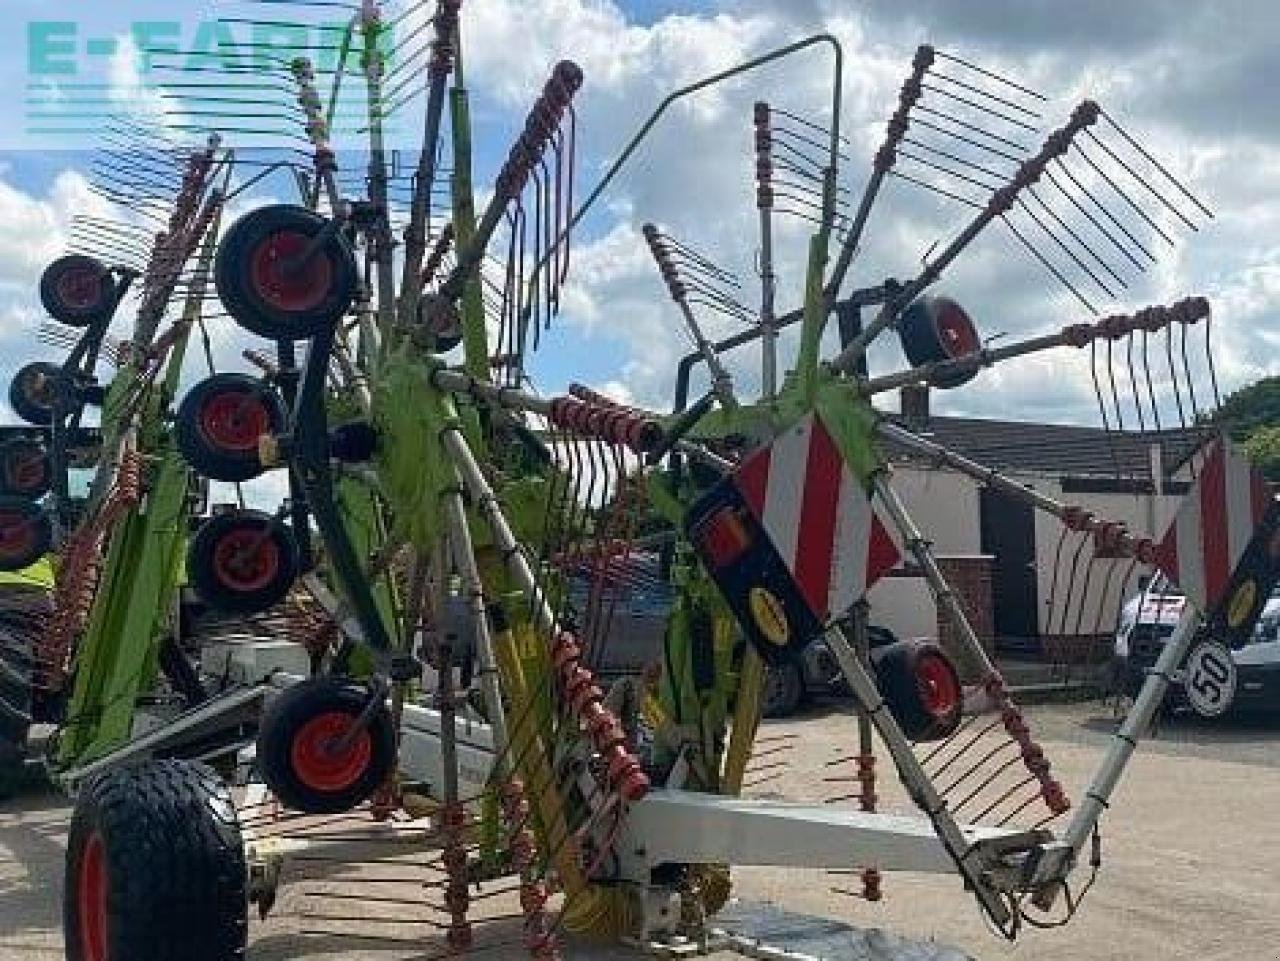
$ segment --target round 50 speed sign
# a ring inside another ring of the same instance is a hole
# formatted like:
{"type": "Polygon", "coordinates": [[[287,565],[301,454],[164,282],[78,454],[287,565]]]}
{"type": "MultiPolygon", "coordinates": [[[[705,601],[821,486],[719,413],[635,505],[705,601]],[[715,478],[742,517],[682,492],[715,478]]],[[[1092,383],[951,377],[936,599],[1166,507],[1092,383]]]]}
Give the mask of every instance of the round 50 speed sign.
{"type": "Polygon", "coordinates": [[[1206,641],[1196,645],[1188,657],[1184,674],[1184,686],[1187,698],[1192,708],[1200,715],[1206,717],[1220,716],[1228,710],[1234,700],[1237,686],[1237,670],[1228,648],[1221,643],[1206,641]]]}

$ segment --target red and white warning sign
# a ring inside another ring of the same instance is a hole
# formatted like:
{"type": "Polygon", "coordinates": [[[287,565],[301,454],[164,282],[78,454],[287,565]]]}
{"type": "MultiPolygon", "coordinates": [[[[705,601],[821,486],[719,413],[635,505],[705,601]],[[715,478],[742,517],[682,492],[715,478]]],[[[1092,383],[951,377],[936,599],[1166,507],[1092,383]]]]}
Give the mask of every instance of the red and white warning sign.
{"type": "Polygon", "coordinates": [[[901,557],[899,548],[874,511],[862,482],[843,460],[821,419],[811,413],[781,434],[773,443],[748,457],[733,477],[747,507],[757,517],[804,599],[820,621],[845,613],[877,580],[897,565],[901,557]]]}
{"type": "Polygon", "coordinates": [[[1272,499],[1265,480],[1239,449],[1224,438],[1214,442],[1203,463],[1196,482],[1156,550],[1157,565],[1201,611],[1209,611],[1219,604],[1231,583],[1233,575],[1272,506],[1272,499]]]}

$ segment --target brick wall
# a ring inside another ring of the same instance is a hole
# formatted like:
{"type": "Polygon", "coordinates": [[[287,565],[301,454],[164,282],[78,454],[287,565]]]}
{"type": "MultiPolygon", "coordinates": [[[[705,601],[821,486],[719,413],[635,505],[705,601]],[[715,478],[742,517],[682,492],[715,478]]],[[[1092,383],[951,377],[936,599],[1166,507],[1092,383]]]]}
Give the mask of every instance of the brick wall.
{"type": "MultiPolygon", "coordinates": [[[[970,624],[989,655],[994,654],[994,618],[992,592],[992,582],[994,559],[988,555],[939,556],[937,560],[943,575],[954,592],[970,624]]],[[[961,654],[957,631],[940,606],[937,615],[939,640],[944,649],[954,657],[965,681],[977,681],[977,667],[961,654]]]]}

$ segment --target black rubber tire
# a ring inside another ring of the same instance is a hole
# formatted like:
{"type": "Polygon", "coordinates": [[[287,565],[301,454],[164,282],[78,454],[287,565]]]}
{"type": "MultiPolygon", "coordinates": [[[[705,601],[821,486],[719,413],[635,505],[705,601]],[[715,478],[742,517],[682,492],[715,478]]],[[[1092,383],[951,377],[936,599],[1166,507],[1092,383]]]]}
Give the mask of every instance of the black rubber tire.
{"type": "Polygon", "coordinates": [[[776,665],[767,665],[762,697],[762,713],[765,718],[783,718],[791,716],[799,709],[804,699],[804,683],[800,665],[794,662],[783,662],[776,665]]]}
{"type": "Polygon", "coordinates": [[[0,516],[4,521],[0,526],[0,571],[13,572],[25,569],[40,560],[52,547],[53,533],[51,520],[41,507],[29,499],[11,496],[0,496],[0,516]],[[3,532],[9,530],[11,521],[16,529],[21,524],[20,535],[9,535],[9,540],[3,532]]]}
{"type": "Polygon", "coordinates": [[[59,258],[51,263],[42,274],[39,287],[41,303],[53,319],[69,326],[82,328],[108,318],[115,308],[115,284],[111,274],[101,262],[89,256],[71,254],[59,258]],[[69,299],[67,284],[77,284],[76,299],[69,299]]]}
{"type": "MultiPolygon", "coordinates": [[[[238,396],[247,405],[256,405],[257,409],[245,411],[271,434],[283,433],[287,423],[287,414],[282,400],[274,388],[247,374],[225,373],[215,375],[193,385],[182,401],[176,413],[175,438],[179,451],[190,466],[199,473],[214,480],[229,482],[243,482],[259,476],[266,471],[259,458],[256,442],[251,446],[221,442],[209,433],[209,418],[216,415],[212,405],[238,396]]],[[[244,414],[236,414],[237,421],[228,426],[240,426],[244,414]]],[[[219,422],[227,425],[225,416],[219,422]]]]}
{"type": "MultiPolygon", "coordinates": [[[[314,756],[316,724],[323,726],[325,716],[340,715],[354,721],[366,708],[368,691],[340,678],[315,676],[291,686],[274,699],[260,723],[257,745],[257,760],[264,782],[287,808],[311,814],[334,814],[349,811],[373,795],[392,775],[396,762],[396,741],[392,717],[386,703],[379,705],[366,727],[360,747],[335,761],[343,770],[326,783],[319,783],[298,765],[299,756],[314,756]]],[[[340,728],[333,728],[331,736],[340,736],[340,728]]]]}
{"type": "Polygon", "coordinates": [[[69,836],[64,897],[64,933],[67,961],[235,961],[246,956],[248,909],[248,873],[236,810],[227,787],[208,766],[181,760],[159,760],[114,768],[86,784],[76,801],[69,836]],[[100,866],[106,889],[104,905],[93,894],[93,865],[100,866]],[[105,919],[100,952],[86,941],[95,936],[92,918],[105,919]],[[87,865],[91,875],[81,877],[87,865]]]}
{"type": "Polygon", "coordinates": [[[222,611],[238,613],[259,613],[267,610],[284,599],[299,573],[299,548],[291,529],[271,515],[254,510],[241,510],[213,516],[202,524],[191,541],[188,554],[187,569],[191,584],[199,595],[209,606],[222,611]],[[269,530],[267,538],[259,549],[274,551],[274,555],[257,555],[264,570],[242,573],[230,572],[226,566],[226,553],[237,541],[247,548],[250,537],[256,539],[269,530]]]}
{"type": "Polygon", "coordinates": [[[20,792],[24,783],[27,734],[31,724],[32,702],[33,634],[28,623],[13,610],[7,593],[0,589],[0,802],[20,792]]]}
{"type": "MultiPolygon", "coordinates": [[[[955,301],[945,297],[922,297],[908,306],[899,319],[897,326],[904,352],[913,366],[954,359],[981,349],[981,339],[976,327],[966,311],[955,301]]],[[[978,367],[934,380],[934,385],[944,389],[958,387],[972,379],[978,372],[978,367]]]]}
{"type": "Polygon", "coordinates": [[[219,247],[215,265],[215,282],[220,297],[226,308],[242,327],[262,337],[277,340],[304,340],[337,323],[350,307],[358,287],[359,275],[354,253],[346,239],[337,230],[314,256],[328,262],[311,267],[318,283],[324,274],[324,288],[311,301],[292,306],[269,299],[254,278],[254,261],[273,236],[292,234],[310,240],[329,226],[326,218],[305,208],[291,205],[273,205],[256,210],[244,216],[229,229],[219,247]]]}
{"type": "Polygon", "coordinates": [[[60,365],[47,362],[33,362],[19,369],[10,383],[9,400],[16,414],[23,420],[33,425],[46,426],[52,422],[52,415],[55,385],[46,382],[41,389],[36,386],[34,379],[39,376],[49,379],[59,380],[64,376],[60,365]]]}
{"type": "Polygon", "coordinates": [[[930,641],[916,639],[899,641],[873,651],[871,655],[879,688],[891,712],[908,738],[914,741],[932,741],[942,739],[955,732],[962,718],[963,694],[959,677],[954,665],[941,647],[930,641]],[[926,699],[926,689],[932,683],[946,688],[945,694],[931,706],[926,699]]]}
{"type": "Polygon", "coordinates": [[[53,471],[51,459],[41,443],[30,440],[16,440],[0,446],[0,494],[24,497],[34,500],[42,497],[52,489],[53,471]]]}

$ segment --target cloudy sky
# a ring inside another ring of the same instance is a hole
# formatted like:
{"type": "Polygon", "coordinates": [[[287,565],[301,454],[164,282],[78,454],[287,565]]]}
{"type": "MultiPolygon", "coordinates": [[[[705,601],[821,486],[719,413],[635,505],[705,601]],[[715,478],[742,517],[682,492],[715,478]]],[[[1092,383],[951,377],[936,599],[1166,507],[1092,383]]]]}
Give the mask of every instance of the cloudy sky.
{"type": "MultiPolygon", "coordinates": [[[[1280,7],[1268,1],[1058,0],[661,0],[464,0],[464,43],[477,132],[477,184],[487,184],[553,64],[568,57],[580,64],[578,194],[581,198],[656,104],[675,88],[818,30],[833,33],[844,49],[840,126],[846,137],[841,189],[859,195],[917,44],[927,42],[1042,92],[1040,116],[1023,144],[1034,147],[1085,96],[1095,98],[1213,210],[1213,220],[1194,215],[1195,232],[1162,215],[1173,245],[1134,227],[1159,261],[1086,298],[1099,313],[1202,293],[1213,301],[1216,371],[1225,389],[1280,371],[1280,112],[1274,92],[1280,71],[1280,7]]],[[[831,123],[832,58],[824,48],[813,50],[681,102],[667,113],[585,223],[576,243],[565,308],[531,367],[539,388],[551,391],[576,378],[658,407],[669,407],[675,364],[690,346],[639,234],[642,223],[655,222],[741,277],[743,301],[757,303],[757,220],[753,202],[751,104],[760,98],[823,127],[831,123]]],[[[108,3],[10,1],[5,9],[26,28],[6,32],[0,77],[14,94],[0,106],[7,132],[0,139],[0,383],[19,365],[49,352],[34,338],[40,315],[35,293],[41,267],[65,248],[71,215],[102,208],[85,181],[95,137],[43,134],[79,82],[102,81],[112,108],[141,97],[121,39],[148,29],[187,48],[200,39],[202,26],[232,5],[184,4],[180,25],[168,26],[175,4],[142,0],[108,3]],[[113,38],[115,54],[93,41],[113,38]]],[[[1091,316],[999,223],[980,236],[938,287],[967,305],[986,336],[1017,337],[1091,316]]],[[[963,414],[1097,423],[1099,416],[1086,357],[1069,352],[1009,364],[938,400],[943,409],[963,414]]],[[[910,276],[973,215],[964,207],[893,180],[877,205],[846,288],[910,276]]],[[[779,309],[799,304],[810,225],[795,217],[778,218],[779,309]]],[[[730,358],[741,388],[749,396],[758,386],[758,355],[746,350],[730,358]]],[[[899,346],[886,338],[871,354],[877,373],[904,366],[899,346]]],[[[217,348],[228,361],[247,337],[219,327],[217,348]]],[[[742,329],[740,322],[707,312],[702,319],[716,336],[742,329]]],[[[341,16],[341,9],[298,7],[295,16],[341,16]]]]}

